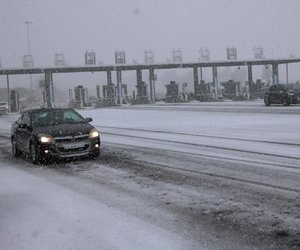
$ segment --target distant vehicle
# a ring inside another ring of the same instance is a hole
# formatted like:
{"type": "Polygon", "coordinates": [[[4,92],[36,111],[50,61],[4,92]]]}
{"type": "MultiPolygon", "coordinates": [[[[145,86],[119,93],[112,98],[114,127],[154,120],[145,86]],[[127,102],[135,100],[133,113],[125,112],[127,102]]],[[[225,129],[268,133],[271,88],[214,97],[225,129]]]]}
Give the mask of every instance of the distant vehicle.
{"type": "Polygon", "coordinates": [[[2,115],[3,114],[7,114],[8,112],[8,103],[6,102],[0,102],[0,114],[2,115]]]}
{"type": "Polygon", "coordinates": [[[273,85],[268,88],[264,94],[264,102],[266,106],[270,106],[272,104],[282,104],[287,106],[291,104],[295,104],[300,103],[300,85],[298,84],[291,84],[287,85],[277,84],[278,85],[273,85]]]}
{"type": "Polygon", "coordinates": [[[79,113],[72,109],[68,108],[43,108],[24,111],[18,120],[12,124],[11,131],[11,136],[12,152],[14,157],[19,156],[22,152],[30,156],[32,162],[36,164],[46,160],[80,157],[87,156],[98,157],[100,153],[100,137],[98,131],[88,122],[92,122],[92,118],[83,118],[79,113]]]}

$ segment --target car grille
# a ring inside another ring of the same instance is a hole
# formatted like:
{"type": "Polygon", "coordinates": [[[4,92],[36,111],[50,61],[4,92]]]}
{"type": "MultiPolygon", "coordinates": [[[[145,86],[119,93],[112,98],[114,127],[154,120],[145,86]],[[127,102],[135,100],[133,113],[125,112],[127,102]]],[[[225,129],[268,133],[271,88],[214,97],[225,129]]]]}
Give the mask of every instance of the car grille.
{"type": "Polygon", "coordinates": [[[55,142],[58,143],[64,143],[73,142],[84,141],[88,141],[89,138],[88,135],[80,135],[76,136],[71,136],[59,137],[55,137],[55,142]]]}
{"type": "Polygon", "coordinates": [[[76,153],[83,152],[88,150],[90,146],[90,141],[88,135],[78,135],[80,136],[76,136],[56,137],[55,140],[55,145],[57,149],[60,153],[66,154],[71,153],[76,153]]]}

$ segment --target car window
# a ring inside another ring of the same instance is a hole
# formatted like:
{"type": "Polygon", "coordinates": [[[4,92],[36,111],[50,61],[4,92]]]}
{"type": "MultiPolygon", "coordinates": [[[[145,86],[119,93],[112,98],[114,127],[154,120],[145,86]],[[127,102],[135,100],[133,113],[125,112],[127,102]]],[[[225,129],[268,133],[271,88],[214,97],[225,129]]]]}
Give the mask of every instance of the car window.
{"type": "Polygon", "coordinates": [[[46,112],[40,111],[41,112],[37,112],[33,114],[33,122],[34,126],[46,126],[48,125],[47,114],[50,112],[46,112]]]}
{"type": "Polygon", "coordinates": [[[30,120],[30,118],[29,113],[23,113],[23,114],[18,121],[19,121],[20,124],[27,124],[25,125],[30,126],[31,125],[30,120]]]}
{"type": "Polygon", "coordinates": [[[77,113],[72,110],[68,110],[64,112],[64,118],[66,122],[82,122],[84,119],[77,113]]]}
{"type": "Polygon", "coordinates": [[[280,85],[277,86],[277,91],[285,91],[285,90],[284,86],[280,85]]]}
{"type": "Polygon", "coordinates": [[[47,110],[45,111],[41,111],[35,112],[33,116],[33,120],[34,126],[49,126],[58,124],[73,123],[84,122],[84,120],[82,116],[81,116],[76,112],[72,110],[47,110]]]}

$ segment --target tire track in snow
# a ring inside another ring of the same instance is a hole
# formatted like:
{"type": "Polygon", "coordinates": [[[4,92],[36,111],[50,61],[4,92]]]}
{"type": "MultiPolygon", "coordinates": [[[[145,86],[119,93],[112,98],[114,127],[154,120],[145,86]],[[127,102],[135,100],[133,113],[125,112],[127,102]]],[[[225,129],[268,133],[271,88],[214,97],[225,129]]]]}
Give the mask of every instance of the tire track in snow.
{"type": "MultiPolygon", "coordinates": [[[[300,161],[300,157],[278,154],[263,152],[254,151],[250,150],[240,149],[227,147],[210,145],[206,144],[192,143],[173,140],[160,139],[142,136],[134,135],[121,134],[112,132],[105,132],[101,131],[100,134],[104,134],[109,135],[123,137],[138,139],[146,140],[157,141],[176,144],[191,146],[202,147],[217,149],[221,150],[232,151],[243,153],[247,153],[250,154],[267,156],[285,158],[287,159],[298,160],[300,161]]],[[[296,144],[284,144],[284,145],[300,147],[300,145],[296,144]]],[[[255,141],[247,140],[245,141],[252,142],[258,142],[265,143],[262,141],[255,141]]],[[[144,132],[151,132],[151,130],[144,130],[144,132]]],[[[99,128],[99,125],[95,127],[99,128]]],[[[222,139],[221,137],[218,138],[222,139]]],[[[191,135],[193,134],[188,134],[191,135]]],[[[226,138],[229,139],[231,138],[226,138]]],[[[231,139],[234,140],[236,139],[231,139]]],[[[268,142],[271,143],[273,142],[268,142]]]]}

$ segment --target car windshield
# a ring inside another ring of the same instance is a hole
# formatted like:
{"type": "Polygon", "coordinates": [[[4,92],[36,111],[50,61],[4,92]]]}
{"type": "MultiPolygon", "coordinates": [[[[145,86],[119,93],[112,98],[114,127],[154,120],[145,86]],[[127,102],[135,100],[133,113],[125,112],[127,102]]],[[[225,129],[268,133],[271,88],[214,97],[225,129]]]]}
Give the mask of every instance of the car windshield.
{"type": "Polygon", "coordinates": [[[73,123],[80,123],[85,121],[83,117],[73,110],[43,110],[33,113],[33,118],[32,116],[34,126],[36,127],[41,126],[48,126],[60,124],[73,123]]]}
{"type": "Polygon", "coordinates": [[[300,84],[291,84],[287,85],[288,90],[291,90],[300,91],[300,84]]]}

